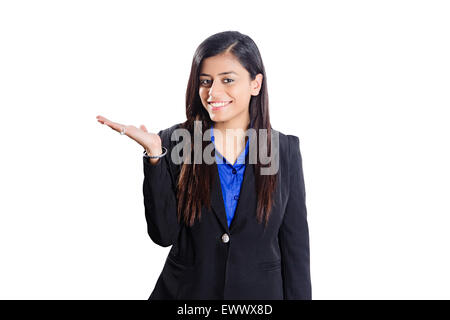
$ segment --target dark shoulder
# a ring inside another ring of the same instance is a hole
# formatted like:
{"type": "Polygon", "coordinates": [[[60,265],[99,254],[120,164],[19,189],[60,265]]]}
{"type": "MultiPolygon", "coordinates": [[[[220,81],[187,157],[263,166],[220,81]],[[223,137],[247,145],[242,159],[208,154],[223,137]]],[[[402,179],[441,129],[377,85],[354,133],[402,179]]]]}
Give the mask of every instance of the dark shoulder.
{"type": "Polygon", "coordinates": [[[272,128],[272,136],[277,135],[278,135],[280,151],[281,154],[290,154],[294,148],[299,148],[299,137],[295,135],[289,134],[287,134],[272,128]]]}

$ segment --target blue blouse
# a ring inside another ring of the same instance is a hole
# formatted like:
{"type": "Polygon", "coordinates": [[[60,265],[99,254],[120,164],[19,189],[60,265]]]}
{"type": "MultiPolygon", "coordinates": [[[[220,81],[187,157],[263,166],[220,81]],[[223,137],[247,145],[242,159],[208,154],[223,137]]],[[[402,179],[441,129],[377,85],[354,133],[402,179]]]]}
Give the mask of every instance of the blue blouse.
{"type": "MultiPolygon", "coordinates": [[[[216,149],[215,154],[220,180],[223,198],[227,217],[228,227],[229,227],[233,218],[239,197],[245,169],[246,166],[245,159],[249,149],[249,140],[248,138],[245,148],[238,157],[235,162],[235,164],[232,164],[222,155],[216,149]]],[[[211,140],[215,147],[213,126],[211,126],[211,140]]]]}

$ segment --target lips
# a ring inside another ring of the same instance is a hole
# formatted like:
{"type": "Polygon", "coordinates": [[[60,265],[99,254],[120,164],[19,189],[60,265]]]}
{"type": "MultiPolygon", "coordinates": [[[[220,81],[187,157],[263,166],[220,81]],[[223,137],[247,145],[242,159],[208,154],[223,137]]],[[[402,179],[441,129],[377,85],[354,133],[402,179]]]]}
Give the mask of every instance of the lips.
{"type": "MultiPolygon", "coordinates": [[[[227,106],[231,103],[233,102],[231,101],[229,101],[224,104],[225,105],[219,106],[213,106],[211,103],[213,102],[208,102],[208,104],[211,108],[214,111],[219,110],[227,106]]],[[[226,101],[224,101],[214,101],[214,103],[222,103],[226,101]]]]}

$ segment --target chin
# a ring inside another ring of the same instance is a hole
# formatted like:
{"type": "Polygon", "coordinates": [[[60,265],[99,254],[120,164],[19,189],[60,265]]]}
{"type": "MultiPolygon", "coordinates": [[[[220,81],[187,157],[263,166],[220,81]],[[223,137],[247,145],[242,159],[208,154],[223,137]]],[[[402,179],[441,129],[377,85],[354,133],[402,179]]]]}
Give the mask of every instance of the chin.
{"type": "Polygon", "coordinates": [[[210,113],[210,119],[215,122],[223,122],[227,120],[226,118],[220,115],[214,114],[216,115],[211,115],[210,113]]]}
{"type": "Polygon", "coordinates": [[[211,120],[219,122],[228,120],[230,118],[226,113],[220,112],[208,112],[211,119],[211,120]]]}

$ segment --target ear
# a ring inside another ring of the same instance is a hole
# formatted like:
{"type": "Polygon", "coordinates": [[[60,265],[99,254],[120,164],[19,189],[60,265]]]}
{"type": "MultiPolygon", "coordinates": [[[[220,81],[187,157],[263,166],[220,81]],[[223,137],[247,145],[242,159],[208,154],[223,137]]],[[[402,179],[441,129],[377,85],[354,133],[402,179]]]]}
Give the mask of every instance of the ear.
{"type": "Polygon", "coordinates": [[[254,80],[252,80],[250,85],[251,91],[251,95],[256,96],[258,95],[261,89],[263,79],[263,75],[260,73],[256,75],[254,80]]]}

